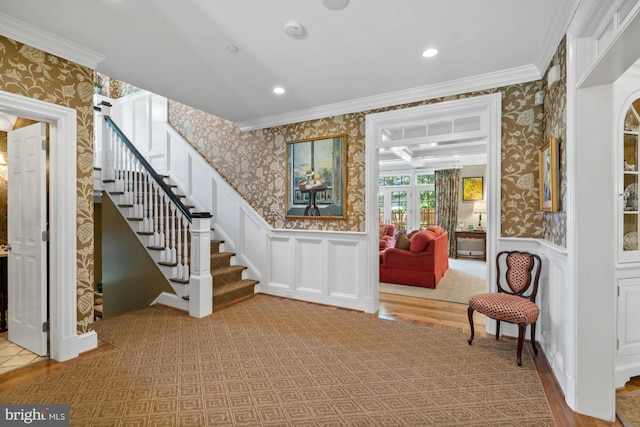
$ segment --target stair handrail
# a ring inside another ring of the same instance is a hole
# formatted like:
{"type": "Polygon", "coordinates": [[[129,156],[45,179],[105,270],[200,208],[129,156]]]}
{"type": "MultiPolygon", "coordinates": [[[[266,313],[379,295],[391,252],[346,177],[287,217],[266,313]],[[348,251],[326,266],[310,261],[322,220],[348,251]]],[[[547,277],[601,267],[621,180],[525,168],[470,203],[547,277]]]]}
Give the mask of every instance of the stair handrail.
{"type": "Polygon", "coordinates": [[[213,216],[208,212],[190,212],[183,204],[180,199],[157,173],[144,157],[111,118],[109,115],[104,114],[103,117],[108,125],[127,147],[140,163],[145,168],[147,172],[157,183],[186,218],[191,223],[193,218],[210,218],[213,216]]]}

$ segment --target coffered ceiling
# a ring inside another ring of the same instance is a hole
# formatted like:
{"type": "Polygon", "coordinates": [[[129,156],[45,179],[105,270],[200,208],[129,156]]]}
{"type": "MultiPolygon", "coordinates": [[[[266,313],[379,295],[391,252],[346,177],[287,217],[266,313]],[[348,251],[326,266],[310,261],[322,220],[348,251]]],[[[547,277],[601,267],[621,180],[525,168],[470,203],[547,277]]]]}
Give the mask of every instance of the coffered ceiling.
{"type": "Polygon", "coordinates": [[[252,129],[407,102],[428,97],[536,79],[542,76],[562,36],[577,0],[395,0],[351,0],[343,10],[329,10],[321,0],[236,0],[232,1],[212,0],[0,0],[0,34],[63,56],[71,56],[82,51],[88,63],[102,73],[237,123],[243,129],[252,129]],[[303,36],[293,37],[285,34],[284,27],[290,21],[296,21],[304,30],[303,36]],[[425,59],[421,53],[428,48],[438,48],[439,54],[425,59]],[[282,87],[286,93],[279,95],[272,93],[275,86],[282,87]]]}

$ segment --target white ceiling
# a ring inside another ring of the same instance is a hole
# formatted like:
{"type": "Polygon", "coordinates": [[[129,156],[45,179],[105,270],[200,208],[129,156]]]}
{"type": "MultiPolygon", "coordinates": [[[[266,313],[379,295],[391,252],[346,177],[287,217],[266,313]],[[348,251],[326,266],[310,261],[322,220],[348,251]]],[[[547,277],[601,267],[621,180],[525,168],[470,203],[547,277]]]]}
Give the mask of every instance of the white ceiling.
{"type": "Polygon", "coordinates": [[[243,130],[412,101],[430,95],[536,79],[542,76],[560,40],[577,0],[352,0],[344,10],[336,11],[325,9],[321,0],[25,0],[0,0],[0,34],[64,56],[64,50],[52,50],[53,45],[60,47],[62,39],[73,42],[72,49],[85,50],[88,62],[95,61],[97,71],[237,123],[243,130]],[[291,20],[297,21],[307,30],[304,37],[296,40],[284,34],[284,24],[291,20]],[[425,59],[420,54],[428,47],[436,47],[440,52],[435,58],[425,59]],[[271,91],[276,86],[285,87],[286,94],[278,96],[271,91]],[[228,45],[238,46],[239,53],[229,53],[228,45]]]}

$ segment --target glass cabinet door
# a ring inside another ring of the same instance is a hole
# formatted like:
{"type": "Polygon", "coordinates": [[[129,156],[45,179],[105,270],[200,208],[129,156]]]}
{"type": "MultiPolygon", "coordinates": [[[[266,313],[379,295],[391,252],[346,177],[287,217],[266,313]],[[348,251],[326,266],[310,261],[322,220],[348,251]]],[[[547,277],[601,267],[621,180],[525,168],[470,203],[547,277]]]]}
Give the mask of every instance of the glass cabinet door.
{"type": "Polygon", "coordinates": [[[623,137],[623,165],[622,222],[621,251],[620,262],[637,261],[640,257],[640,252],[638,248],[639,214],[638,201],[639,167],[638,157],[639,147],[639,134],[640,116],[637,114],[640,109],[640,99],[638,99],[631,104],[626,113],[624,122],[623,137]]]}

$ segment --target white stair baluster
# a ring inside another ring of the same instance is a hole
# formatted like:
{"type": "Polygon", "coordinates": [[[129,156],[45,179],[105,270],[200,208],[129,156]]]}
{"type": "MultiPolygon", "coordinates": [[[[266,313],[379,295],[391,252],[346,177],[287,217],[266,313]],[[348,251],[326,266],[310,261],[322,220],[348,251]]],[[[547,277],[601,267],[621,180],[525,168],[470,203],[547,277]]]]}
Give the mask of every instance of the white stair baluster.
{"type": "MultiPolygon", "coordinates": [[[[121,140],[118,140],[119,144],[117,145],[116,156],[116,165],[117,175],[116,190],[114,191],[120,192],[124,192],[124,185],[122,177],[123,177],[123,160],[122,162],[123,155],[124,145],[121,140]]],[[[122,198],[119,199],[122,200],[122,198]]]]}
{"type": "Polygon", "coordinates": [[[164,191],[161,193],[159,193],[158,202],[158,215],[159,219],[158,236],[156,242],[156,247],[163,247],[164,243],[164,225],[165,219],[164,215],[165,211],[164,207],[165,201],[165,195],[164,191]]]}
{"type": "Polygon", "coordinates": [[[166,227],[164,235],[165,239],[164,246],[165,244],[165,248],[163,252],[163,257],[166,262],[168,262],[171,260],[170,231],[171,224],[170,209],[170,200],[167,195],[164,196],[165,202],[165,210],[166,222],[165,227],[166,227]]]}
{"type": "Polygon", "coordinates": [[[131,180],[131,175],[132,153],[127,150],[125,160],[126,160],[125,171],[124,184],[125,182],[124,188],[123,203],[128,205],[132,203],[131,180]]]}
{"type": "Polygon", "coordinates": [[[138,189],[137,208],[136,212],[135,217],[140,218],[144,218],[144,176],[142,172],[142,166],[138,161],[136,167],[138,178],[138,189]]]}
{"type": "Polygon", "coordinates": [[[179,279],[182,277],[182,242],[181,238],[182,226],[181,227],[182,219],[181,213],[177,222],[178,224],[176,225],[177,231],[176,241],[177,251],[176,256],[177,268],[175,277],[179,279]]]}
{"type": "Polygon", "coordinates": [[[176,230],[175,232],[176,226],[176,206],[172,203],[171,210],[172,208],[171,231],[171,243],[170,248],[171,246],[170,252],[171,250],[170,257],[171,263],[177,263],[176,239],[176,230]]]}
{"type": "Polygon", "coordinates": [[[143,198],[143,214],[142,216],[143,220],[141,223],[141,231],[145,233],[148,229],[148,220],[149,222],[148,213],[149,206],[148,201],[149,189],[148,176],[142,167],[143,181],[143,190],[142,194],[143,198]]]}
{"type": "Polygon", "coordinates": [[[152,179],[152,191],[151,198],[152,196],[151,207],[151,232],[153,233],[150,237],[150,246],[156,246],[157,234],[157,228],[158,220],[157,216],[158,190],[158,184],[152,179]]]}
{"type": "Polygon", "coordinates": [[[131,196],[131,203],[132,207],[130,211],[130,217],[137,217],[137,213],[138,194],[139,196],[138,189],[138,183],[139,179],[137,171],[137,167],[138,163],[136,158],[133,158],[132,163],[132,178],[131,189],[132,187],[131,196]]]}
{"type": "Polygon", "coordinates": [[[182,276],[183,280],[189,280],[189,247],[188,238],[189,226],[189,222],[186,217],[183,216],[184,237],[184,241],[183,268],[182,276]]]}

